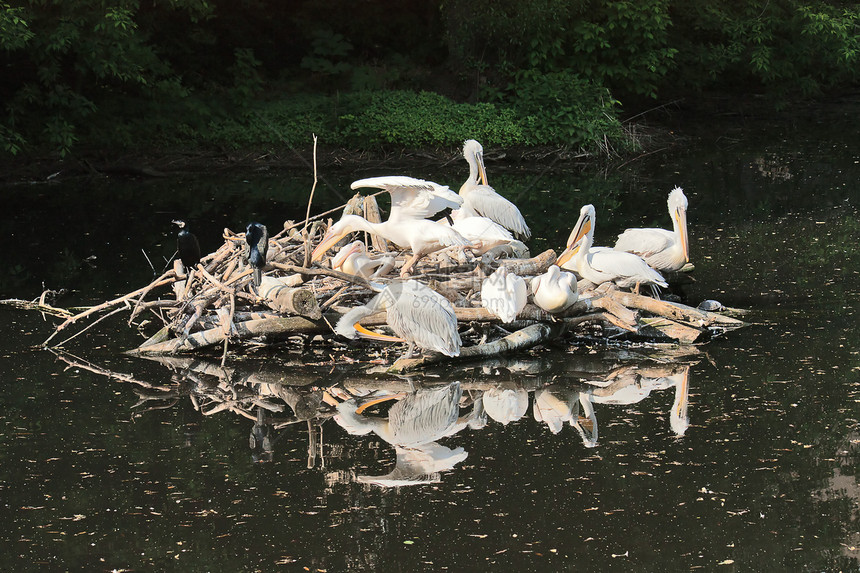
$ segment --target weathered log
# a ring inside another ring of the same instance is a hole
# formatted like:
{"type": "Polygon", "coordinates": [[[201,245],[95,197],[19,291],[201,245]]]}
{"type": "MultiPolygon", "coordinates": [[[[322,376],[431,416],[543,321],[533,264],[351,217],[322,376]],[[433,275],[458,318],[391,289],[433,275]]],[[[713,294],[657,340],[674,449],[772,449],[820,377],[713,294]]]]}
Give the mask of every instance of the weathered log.
{"type": "Polygon", "coordinates": [[[498,261],[500,266],[505,266],[508,272],[523,276],[535,276],[544,273],[551,265],[555,264],[557,257],[554,249],[550,249],[538,255],[529,259],[510,259],[498,261]]]}
{"type": "Polygon", "coordinates": [[[258,289],[258,294],[265,304],[278,312],[304,316],[315,320],[321,318],[321,311],[313,294],[309,289],[287,286],[286,281],[278,278],[264,276],[258,289]]]}
{"type": "MultiPolygon", "coordinates": [[[[274,317],[235,323],[234,337],[240,340],[269,335],[300,334],[320,334],[330,330],[327,324],[321,321],[315,321],[299,316],[274,317]]],[[[209,329],[169,340],[165,342],[143,346],[126,352],[135,355],[152,354],[172,354],[192,351],[223,342],[226,336],[220,325],[209,329]]]]}
{"type": "Polygon", "coordinates": [[[610,290],[605,294],[625,307],[640,309],[656,315],[687,323],[698,328],[702,328],[716,325],[726,328],[738,328],[745,325],[742,321],[715,313],[704,311],[678,303],[673,303],[618,290],[610,290]]]}
{"type": "Polygon", "coordinates": [[[643,317],[639,319],[642,326],[640,333],[644,335],[648,335],[648,329],[652,329],[669,338],[674,339],[683,344],[691,344],[699,340],[703,335],[703,330],[689,326],[685,324],[662,316],[656,317],[643,317]]]}
{"type": "MultiPolygon", "coordinates": [[[[363,201],[363,208],[364,218],[373,223],[382,223],[383,221],[375,196],[366,196],[363,201]]],[[[371,234],[370,239],[374,249],[381,252],[389,252],[388,241],[379,235],[371,234]]]]}

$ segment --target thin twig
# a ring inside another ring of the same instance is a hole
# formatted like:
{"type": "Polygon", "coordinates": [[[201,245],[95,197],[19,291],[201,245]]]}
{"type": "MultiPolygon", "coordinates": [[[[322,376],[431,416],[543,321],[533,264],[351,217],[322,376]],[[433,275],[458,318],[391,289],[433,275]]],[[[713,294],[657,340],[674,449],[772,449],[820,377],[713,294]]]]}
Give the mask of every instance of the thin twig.
{"type": "Polygon", "coordinates": [[[307,227],[309,220],[311,207],[318,179],[317,172],[317,136],[313,133],[313,169],[314,179],[307,207],[305,222],[303,229],[303,234],[307,227]]]}

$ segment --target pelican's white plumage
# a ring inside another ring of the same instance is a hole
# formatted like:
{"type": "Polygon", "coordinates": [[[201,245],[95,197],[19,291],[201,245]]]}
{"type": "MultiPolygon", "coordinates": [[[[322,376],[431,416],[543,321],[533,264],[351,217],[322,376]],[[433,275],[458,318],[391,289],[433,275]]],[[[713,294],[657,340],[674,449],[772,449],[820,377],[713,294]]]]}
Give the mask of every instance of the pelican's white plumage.
{"type": "Polygon", "coordinates": [[[524,307],[527,301],[527,287],[523,278],[507,271],[506,267],[500,266],[495,272],[483,281],[481,291],[481,304],[506,323],[512,322],[524,307]]]}
{"type": "Polygon", "coordinates": [[[571,306],[578,298],[577,282],[575,276],[571,273],[561,271],[557,265],[551,265],[545,273],[533,278],[530,283],[532,293],[535,304],[547,312],[554,313],[562,312],[571,306]]]}
{"type": "MultiPolygon", "coordinates": [[[[385,441],[395,446],[416,447],[436,441],[447,435],[459,416],[459,402],[462,395],[462,390],[459,382],[455,382],[438,388],[422,389],[404,395],[386,396],[385,398],[402,398],[389,409],[387,418],[364,416],[360,412],[364,409],[358,400],[350,399],[337,405],[336,422],[352,434],[363,435],[372,431],[385,441]]],[[[373,403],[379,399],[371,399],[373,403]]]]}
{"type": "Polygon", "coordinates": [[[330,228],[312,254],[312,261],[317,261],[346,235],[356,231],[363,231],[380,236],[395,243],[402,248],[410,248],[414,255],[403,265],[400,275],[405,277],[416,262],[426,254],[451,246],[470,247],[471,243],[451,227],[425,219],[446,208],[457,209],[463,200],[448,188],[428,181],[404,176],[387,176],[358,180],[352,183],[351,188],[368,187],[384,189],[390,193],[392,205],[388,220],[381,223],[373,223],[356,215],[345,215],[330,228]]]}
{"type": "Polygon", "coordinates": [[[483,407],[487,415],[504,425],[517,420],[524,416],[528,407],[528,392],[524,389],[520,387],[515,389],[507,388],[492,388],[484,392],[482,398],[483,407]]]}
{"type": "Polygon", "coordinates": [[[357,231],[363,231],[381,236],[404,248],[410,248],[414,254],[401,269],[401,277],[405,277],[416,262],[424,255],[452,246],[470,247],[471,243],[451,227],[425,219],[414,219],[388,220],[382,223],[372,223],[357,215],[346,215],[329,228],[323,239],[313,252],[311,261],[317,261],[332,247],[348,234],[357,231]]]}
{"type": "Polygon", "coordinates": [[[398,341],[366,330],[357,323],[363,318],[382,310],[387,312],[386,322],[398,336],[409,344],[407,355],[411,355],[415,346],[450,356],[456,356],[460,354],[461,341],[457,328],[457,320],[451,303],[441,295],[417,281],[411,279],[406,281],[398,281],[390,284],[383,289],[365,305],[354,308],[342,316],[335,328],[336,333],[352,339],[361,334],[369,338],[392,341],[398,341]]]}
{"type": "Polygon", "coordinates": [[[673,224],[673,231],[657,228],[636,228],[626,229],[619,237],[613,249],[633,253],[641,257],[652,267],[660,271],[676,271],[682,268],[689,260],[689,254],[686,213],[688,205],[688,201],[681,188],[677,187],[670,192],[667,202],[669,211],[673,224]]]}
{"type": "Polygon", "coordinates": [[[361,188],[375,188],[387,190],[391,197],[391,211],[388,220],[423,219],[429,217],[447,208],[458,209],[463,203],[463,199],[456,193],[450,190],[448,186],[443,186],[430,181],[404,176],[382,176],[353,181],[350,187],[354,190],[361,188]]]}
{"type": "Polygon", "coordinates": [[[369,256],[365,245],[362,241],[354,241],[341,248],[331,260],[332,268],[348,274],[359,276],[367,279],[383,275],[389,271],[394,265],[394,253],[387,253],[377,256],[369,256]]]}
{"type": "Polygon", "coordinates": [[[580,216],[569,238],[567,248],[558,259],[557,264],[562,268],[576,272],[580,277],[588,280],[597,285],[610,281],[623,288],[631,288],[640,285],[654,285],[666,287],[667,283],[657,271],[653,269],[640,257],[634,254],[607,248],[592,248],[594,230],[596,219],[594,206],[589,204],[582,207],[580,216]]]}
{"type": "Polygon", "coordinates": [[[529,238],[532,234],[522,215],[516,205],[496,192],[488,183],[483,158],[483,149],[480,143],[475,140],[464,141],[463,154],[469,165],[470,171],[468,179],[464,182],[459,191],[459,195],[464,199],[462,208],[465,213],[487,217],[509,230],[525,238],[529,238]]]}
{"type": "MultiPolygon", "coordinates": [[[[506,229],[489,218],[476,215],[468,215],[462,208],[452,211],[451,216],[452,222],[451,227],[472,243],[470,250],[478,254],[482,254],[496,246],[509,243],[514,240],[513,235],[506,229]]],[[[438,222],[444,224],[449,224],[443,219],[438,222]]]]}
{"type": "Polygon", "coordinates": [[[571,406],[575,399],[576,393],[558,387],[550,386],[535,391],[533,398],[533,414],[536,421],[545,423],[553,434],[559,433],[565,422],[573,422],[573,411],[571,406]]]}

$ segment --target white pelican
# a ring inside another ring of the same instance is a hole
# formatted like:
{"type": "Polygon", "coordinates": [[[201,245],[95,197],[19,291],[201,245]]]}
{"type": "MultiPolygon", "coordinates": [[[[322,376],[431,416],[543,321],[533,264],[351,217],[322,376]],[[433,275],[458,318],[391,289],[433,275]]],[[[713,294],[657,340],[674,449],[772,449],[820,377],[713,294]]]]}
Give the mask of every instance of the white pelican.
{"type": "Polygon", "coordinates": [[[368,255],[365,244],[361,241],[354,241],[341,248],[331,261],[332,268],[348,274],[359,276],[366,279],[373,278],[386,273],[394,266],[394,253],[388,253],[374,257],[368,255]]]}
{"type": "Polygon", "coordinates": [[[497,270],[483,281],[481,289],[481,305],[488,309],[505,323],[512,322],[524,307],[527,301],[527,288],[524,279],[512,273],[509,274],[505,266],[500,266],[497,270]]]}
{"type": "Polygon", "coordinates": [[[312,261],[317,261],[346,235],[356,231],[363,231],[381,236],[404,248],[409,247],[414,254],[402,267],[400,275],[405,278],[414,264],[425,255],[444,248],[454,246],[470,247],[471,243],[451,227],[425,219],[388,220],[382,223],[372,223],[357,215],[346,215],[330,227],[320,243],[312,253],[312,261]]]}
{"type": "Polygon", "coordinates": [[[438,222],[449,225],[472,243],[471,251],[477,254],[483,254],[494,247],[514,241],[514,237],[508,230],[489,218],[475,215],[470,215],[461,208],[452,211],[450,225],[445,218],[438,222]]]}
{"type": "Polygon", "coordinates": [[[412,356],[415,346],[450,356],[456,356],[460,354],[461,341],[457,328],[457,320],[451,303],[441,295],[416,280],[410,280],[390,283],[365,305],[354,308],[341,317],[335,328],[336,333],[351,339],[357,338],[359,334],[371,339],[391,341],[406,341],[409,345],[406,357],[412,356]],[[382,335],[367,330],[357,323],[363,318],[383,310],[387,312],[386,321],[399,338],[382,335]]]}
{"type": "Polygon", "coordinates": [[[689,253],[686,214],[688,203],[687,199],[680,187],[676,187],[670,193],[667,200],[669,212],[673,222],[673,231],[656,228],[636,228],[626,229],[619,237],[613,249],[633,253],[641,257],[652,267],[659,271],[676,271],[682,268],[689,260],[689,253]]]}
{"type": "Polygon", "coordinates": [[[562,268],[576,272],[581,277],[598,285],[610,280],[622,288],[639,288],[639,285],[657,285],[663,287],[668,286],[662,275],[652,268],[640,257],[634,254],[607,248],[592,248],[594,228],[596,219],[594,206],[589,204],[582,207],[580,216],[568,240],[567,248],[557,260],[557,264],[562,268]]]}
{"type": "Polygon", "coordinates": [[[579,433],[584,445],[590,448],[597,446],[598,433],[596,416],[591,403],[585,393],[561,386],[553,385],[535,391],[533,401],[533,413],[536,421],[546,423],[552,434],[557,434],[562,430],[564,422],[568,422],[579,433]],[[585,419],[579,417],[580,404],[585,414],[585,419]],[[590,431],[583,427],[583,423],[590,425],[590,431]]]}
{"type": "Polygon", "coordinates": [[[467,214],[484,216],[527,239],[531,234],[525,220],[516,205],[497,193],[488,183],[483,160],[483,149],[480,143],[475,140],[464,141],[463,154],[469,165],[470,173],[468,178],[458,191],[463,200],[463,208],[467,214]]]}
{"type": "Polygon", "coordinates": [[[568,272],[562,272],[558,265],[552,265],[544,274],[531,279],[530,284],[535,304],[545,311],[552,313],[561,313],[578,300],[577,282],[575,276],[568,272]]]}
{"type": "Polygon", "coordinates": [[[443,186],[430,181],[404,176],[383,176],[363,179],[354,181],[350,186],[353,190],[360,188],[375,188],[387,190],[391,197],[391,209],[388,220],[421,219],[429,217],[447,208],[457,209],[462,205],[464,200],[457,194],[450,190],[448,186],[443,186]]]}

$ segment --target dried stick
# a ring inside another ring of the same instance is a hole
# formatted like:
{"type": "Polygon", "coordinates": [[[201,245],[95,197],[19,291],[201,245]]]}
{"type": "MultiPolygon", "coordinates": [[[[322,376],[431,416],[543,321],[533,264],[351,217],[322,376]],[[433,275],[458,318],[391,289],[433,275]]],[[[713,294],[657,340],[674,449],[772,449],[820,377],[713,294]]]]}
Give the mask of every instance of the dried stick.
{"type": "Polygon", "coordinates": [[[165,285],[175,281],[175,274],[173,270],[169,270],[153,283],[123,296],[90,308],[87,310],[69,318],[57,327],[54,332],[41,344],[45,348],[51,340],[61,331],[78,320],[117,305],[125,303],[142,293],[157,287],[165,285]]]}
{"type": "Polygon", "coordinates": [[[314,179],[310,194],[306,212],[306,216],[302,233],[306,230],[309,222],[310,212],[316,186],[318,181],[317,170],[317,136],[313,133],[313,169],[314,179]]]}

